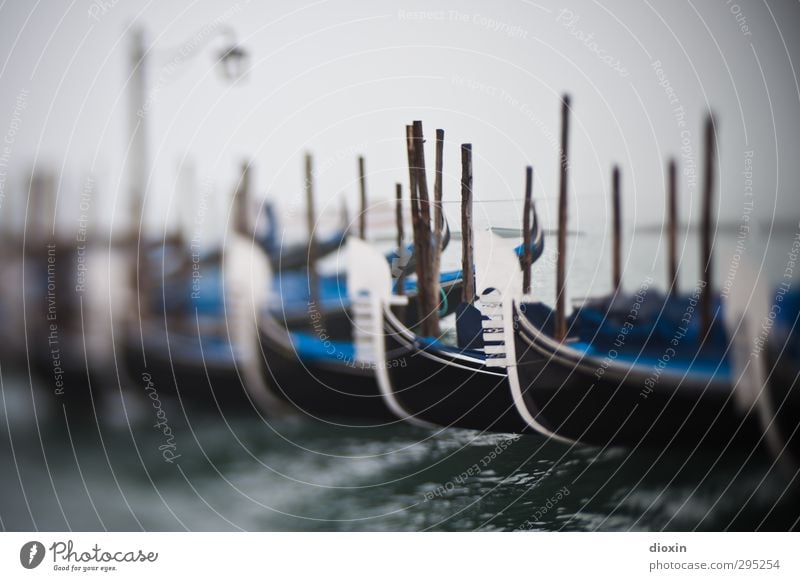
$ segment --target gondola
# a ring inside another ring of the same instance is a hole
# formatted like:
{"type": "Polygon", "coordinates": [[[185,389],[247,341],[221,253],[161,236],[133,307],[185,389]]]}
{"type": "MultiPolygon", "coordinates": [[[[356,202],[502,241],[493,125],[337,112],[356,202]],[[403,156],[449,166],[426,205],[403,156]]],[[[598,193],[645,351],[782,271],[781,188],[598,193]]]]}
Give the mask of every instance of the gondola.
{"type": "MultiPolygon", "coordinates": [[[[344,340],[332,339],[328,334],[325,318],[319,319],[312,330],[290,330],[280,321],[275,319],[268,308],[259,319],[260,362],[266,382],[273,394],[302,413],[315,418],[341,418],[363,422],[375,421],[383,423],[395,419],[384,403],[376,381],[372,361],[360,359],[352,339],[344,340]]],[[[359,297],[362,287],[353,269],[348,269],[349,300],[356,299],[352,304],[356,326],[359,318],[359,297]]],[[[384,271],[389,281],[388,295],[391,295],[391,277],[388,263],[383,256],[369,253],[365,256],[375,260],[360,264],[370,270],[384,271]]],[[[353,262],[353,255],[368,244],[351,237],[347,242],[348,266],[353,262]]]]}
{"type": "MultiPolygon", "coordinates": [[[[487,356],[496,348],[492,342],[484,343],[482,333],[485,313],[491,313],[495,307],[491,302],[491,289],[499,285],[516,284],[520,279],[520,261],[513,256],[494,252],[486,233],[480,233],[476,239],[477,263],[475,269],[477,287],[487,291],[487,296],[476,305],[464,303],[459,305],[456,322],[457,346],[448,345],[437,339],[419,336],[400,320],[389,304],[383,303],[375,309],[379,314],[371,335],[374,346],[378,382],[388,407],[399,417],[415,424],[462,428],[496,432],[523,433],[531,431],[514,406],[505,370],[487,365],[487,356]]],[[[538,259],[543,251],[544,239],[534,211],[532,242],[532,259],[538,259]]],[[[518,246],[513,252],[520,254],[518,246]]],[[[370,328],[368,324],[358,328],[370,328]]]]}
{"type": "Polygon", "coordinates": [[[255,337],[256,315],[263,307],[266,295],[264,287],[269,275],[267,258],[263,251],[237,230],[228,235],[226,245],[198,258],[197,267],[202,276],[193,278],[186,270],[178,268],[167,281],[149,289],[150,309],[145,309],[144,316],[129,321],[123,348],[125,367],[133,382],[158,396],[177,397],[183,404],[225,411],[258,407],[278,413],[283,407],[262,384],[264,378],[256,366],[257,357],[255,337]]]}
{"type": "MultiPolygon", "coordinates": [[[[521,281],[520,274],[542,255],[544,248],[543,233],[531,202],[532,168],[527,169],[524,242],[514,249],[514,255],[495,254],[485,241],[491,239],[485,236],[476,241],[477,265],[472,264],[472,149],[470,144],[462,144],[462,271],[467,274],[461,301],[456,310],[456,346],[448,345],[439,337],[426,337],[412,330],[392,309],[391,295],[385,291],[390,285],[385,273],[361,271],[368,290],[356,312],[362,313],[362,322],[356,321],[357,345],[361,345],[360,359],[375,361],[377,379],[387,405],[397,416],[409,422],[429,426],[453,426],[484,431],[521,432],[529,429],[514,407],[504,370],[487,367],[487,358],[496,347],[483,341],[483,309],[492,307],[474,301],[473,275],[478,289],[490,290],[499,284],[503,289],[509,281],[521,281]]],[[[415,155],[421,158],[422,128],[415,124],[413,138],[408,142],[410,161],[415,155]]],[[[376,262],[363,257],[371,250],[364,247],[350,257],[358,263],[376,262]]],[[[420,332],[438,332],[432,327],[420,327],[420,332]]],[[[415,179],[424,181],[424,172],[418,171],[415,179]]],[[[424,224],[418,212],[416,224],[424,224]]],[[[425,236],[425,232],[416,231],[414,235],[425,236]]]]}
{"type": "MultiPolygon", "coordinates": [[[[388,362],[374,356],[372,340],[357,331],[370,326],[371,297],[381,297],[382,304],[408,307],[409,296],[396,296],[389,264],[384,257],[363,241],[351,237],[347,245],[347,313],[345,339],[332,336],[327,318],[314,316],[309,329],[289,328],[268,309],[260,321],[260,341],[263,371],[274,393],[305,413],[315,417],[345,417],[386,421],[399,419],[395,411],[387,407],[388,403],[375,378],[390,369],[412,368],[417,363],[398,358],[388,362]]],[[[509,399],[507,408],[517,427],[523,427],[509,399]]],[[[484,370],[485,377],[495,379],[504,375],[484,370]]],[[[406,320],[415,320],[415,310],[405,310],[406,320]]],[[[445,292],[454,294],[459,287],[451,287],[445,292]]],[[[537,243],[541,244],[541,236],[536,236],[537,243]]],[[[497,393],[504,391],[498,384],[497,393]]],[[[503,431],[499,423],[495,429],[503,431]]],[[[515,259],[517,271],[520,262],[515,259]]]]}
{"type": "MultiPolygon", "coordinates": [[[[705,124],[705,176],[703,193],[701,261],[703,278],[689,295],[663,294],[645,285],[633,296],[621,290],[620,173],[616,167],[612,174],[614,233],[613,275],[615,291],[610,296],[587,302],[567,317],[565,303],[568,153],[567,148],[569,98],[562,101],[562,151],[559,200],[559,260],[557,266],[556,310],[529,299],[517,299],[512,296],[498,296],[503,333],[496,355],[507,367],[511,389],[517,409],[529,425],[542,434],[564,442],[608,446],[722,450],[740,446],[752,450],[761,446],[764,412],[769,408],[758,396],[760,379],[742,385],[739,369],[744,368],[734,344],[737,329],[725,323],[734,318],[729,305],[713,292],[711,243],[716,126],[710,115],[705,124]]],[[[675,204],[675,184],[668,188],[671,206],[675,204]]],[[[670,266],[673,289],[676,281],[676,267],[670,266]]],[[[675,222],[672,218],[669,228],[674,232],[675,222]]]]}
{"type": "Polygon", "coordinates": [[[796,452],[796,428],[798,424],[797,365],[791,354],[794,341],[779,331],[770,337],[766,349],[770,354],[765,375],[747,380],[744,361],[755,356],[753,336],[742,327],[732,336],[732,324],[723,324],[723,320],[740,322],[741,312],[732,316],[722,312],[730,306],[718,302],[714,309],[720,313],[706,338],[702,340],[696,319],[687,327],[684,321],[698,299],[694,296],[672,298],[650,291],[640,307],[642,328],[625,339],[631,347],[615,348],[613,337],[624,324],[624,311],[632,305],[631,296],[616,299],[613,305],[594,306],[575,313],[568,324],[575,330],[564,344],[552,339],[552,311],[540,304],[515,304],[510,324],[506,327],[507,357],[516,364],[508,369],[513,393],[523,416],[542,433],[559,439],[601,445],[720,448],[739,445],[751,449],[768,444],[774,418],[779,437],[777,454],[785,444],[796,452]],[[601,326],[590,332],[581,319],[605,318],[601,326]],[[734,348],[739,340],[744,351],[734,348]]]}
{"type": "MultiPolygon", "coordinates": [[[[347,244],[347,272],[320,278],[319,304],[311,302],[308,278],[295,274],[278,273],[271,285],[274,297],[260,319],[259,335],[263,373],[274,394],[301,412],[316,418],[340,417],[368,421],[399,421],[386,407],[376,382],[374,360],[359,358],[353,339],[353,329],[359,325],[361,298],[363,288],[362,271],[374,271],[385,275],[387,300],[392,300],[398,282],[392,279],[394,262],[392,255],[384,256],[356,238],[350,237],[347,244]]],[[[450,297],[461,293],[461,272],[456,271],[441,275],[442,312],[450,312],[450,297]]],[[[416,286],[413,279],[405,282],[403,299],[407,316],[416,319],[416,286]]],[[[409,247],[406,254],[413,257],[413,248],[409,247]]],[[[450,232],[444,219],[444,232],[450,232]]]]}
{"type": "MultiPolygon", "coordinates": [[[[244,357],[242,340],[248,340],[248,332],[236,337],[236,329],[231,320],[255,320],[255,313],[245,313],[238,317],[232,312],[233,307],[226,299],[225,279],[222,266],[223,258],[220,251],[204,258],[200,266],[203,288],[192,290],[190,278],[184,275],[166,289],[155,289],[164,302],[159,310],[130,326],[125,351],[126,366],[136,376],[155,386],[162,393],[175,396],[188,403],[228,409],[253,406],[253,380],[247,381],[239,367],[251,357],[244,357]]],[[[272,331],[262,334],[261,348],[267,356],[271,369],[292,369],[297,366],[298,356],[293,350],[289,362],[282,361],[280,345],[292,347],[295,342],[309,343],[302,339],[310,334],[300,329],[289,330],[284,323],[270,316],[269,309],[258,315],[259,329],[272,331]],[[271,341],[270,337],[284,339],[271,341]]],[[[263,386],[255,389],[257,400],[274,393],[263,386]]],[[[265,287],[270,274],[252,277],[265,287]]],[[[274,412],[276,407],[271,399],[264,411],[274,412]]],[[[269,375],[259,371],[260,383],[269,375]]],[[[252,350],[250,356],[261,355],[252,350]]],[[[278,374],[284,382],[285,376],[278,374]]],[[[231,293],[234,287],[227,287],[231,293]]]]}
{"type": "Polygon", "coordinates": [[[644,446],[693,448],[698,447],[720,448],[737,442],[747,446],[758,441],[760,432],[754,410],[740,406],[733,389],[734,381],[727,352],[728,336],[721,322],[714,323],[707,340],[701,338],[696,324],[687,326],[682,321],[697,297],[667,298],[651,290],[639,308],[656,314],[653,318],[639,315],[635,331],[627,332],[623,343],[619,338],[634,299],[620,297],[603,309],[587,307],[576,312],[567,323],[571,331],[564,343],[552,337],[553,310],[539,303],[513,302],[512,312],[505,320],[504,357],[514,363],[507,368],[512,391],[518,409],[529,425],[541,433],[559,440],[594,445],[644,446]],[[582,324],[582,320],[598,318],[603,321],[598,327],[582,324]]]}
{"type": "Polygon", "coordinates": [[[189,269],[177,267],[171,272],[170,265],[176,262],[183,263],[182,257],[174,257],[166,263],[164,269],[168,273],[160,284],[151,282],[142,299],[145,304],[141,316],[129,322],[123,348],[125,366],[133,381],[145,385],[160,395],[172,395],[188,402],[201,402],[212,405],[241,405],[247,403],[247,394],[237,373],[234,347],[228,338],[225,319],[220,250],[197,259],[197,271],[200,275],[193,280],[189,269]]]}
{"type": "MultiPolygon", "coordinates": [[[[256,346],[258,318],[265,317],[262,327],[274,331],[264,335],[263,345],[275,348],[274,369],[290,369],[298,363],[296,355],[291,365],[280,366],[280,344],[309,343],[303,340],[317,324],[317,314],[330,324],[330,334],[351,338],[345,277],[337,274],[321,278],[320,302],[310,309],[308,299],[309,276],[302,270],[284,270],[272,275],[272,263],[262,245],[248,244],[246,222],[238,211],[240,223],[226,246],[201,257],[193,257],[188,263],[186,251],[176,253],[160,248],[161,256],[149,257],[152,264],[162,263],[163,280],[161,284],[149,284],[148,305],[143,316],[129,325],[124,349],[126,365],[136,381],[144,381],[157,387],[161,393],[177,396],[182,400],[228,409],[259,404],[262,410],[274,413],[283,409],[288,398],[276,396],[264,383],[268,378],[261,368],[254,370],[253,362],[260,360],[260,347],[256,346]],[[271,292],[272,300],[268,309],[265,297],[271,292]],[[269,337],[279,337],[287,341],[268,341],[269,337]],[[258,308],[253,306],[256,298],[259,302],[258,308]],[[243,285],[251,290],[242,292],[243,285]]],[[[246,186],[237,195],[237,204],[244,204],[246,186]]],[[[460,279],[454,276],[449,281],[457,290],[460,279]]]]}
{"type": "MultiPolygon", "coordinates": [[[[280,305],[281,318],[275,315],[276,307],[272,305],[264,311],[259,320],[259,333],[262,371],[266,379],[263,384],[269,386],[273,394],[303,413],[316,418],[348,418],[352,420],[385,422],[399,421],[386,407],[375,378],[376,364],[372,358],[365,359],[359,356],[357,345],[353,342],[353,329],[358,327],[363,315],[361,308],[365,284],[362,273],[381,272],[387,284],[386,301],[401,302],[394,294],[396,282],[392,280],[390,264],[385,257],[357,238],[350,237],[346,245],[348,271],[333,279],[338,283],[327,300],[336,306],[310,311],[307,300],[292,298],[305,312],[304,325],[289,325],[283,315],[287,288],[278,286],[280,293],[274,301],[280,305]]],[[[460,272],[442,277],[445,296],[460,291],[460,272]]],[[[414,285],[406,285],[414,304],[414,285]]],[[[408,310],[408,316],[416,316],[412,308],[408,310]]],[[[407,306],[406,296],[401,300],[407,306]]]]}

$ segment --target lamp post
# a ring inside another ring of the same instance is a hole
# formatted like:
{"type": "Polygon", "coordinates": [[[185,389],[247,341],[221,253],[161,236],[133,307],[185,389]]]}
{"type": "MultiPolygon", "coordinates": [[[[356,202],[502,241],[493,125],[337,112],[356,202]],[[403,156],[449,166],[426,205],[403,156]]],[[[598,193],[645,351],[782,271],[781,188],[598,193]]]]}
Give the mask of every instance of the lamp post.
{"type": "MultiPolygon", "coordinates": [[[[132,29],[130,49],[130,72],[128,114],[129,149],[128,158],[130,218],[130,230],[125,241],[134,254],[131,260],[131,288],[136,289],[138,262],[135,256],[140,238],[140,229],[144,220],[144,201],[147,182],[150,171],[150,159],[148,149],[148,112],[156,101],[148,86],[148,65],[154,51],[145,46],[145,35],[142,27],[132,29]]],[[[232,27],[219,26],[210,29],[206,27],[196,34],[179,49],[157,51],[156,55],[170,57],[170,71],[187,62],[197,55],[215,39],[221,36],[225,37],[224,47],[216,56],[220,73],[225,80],[233,83],[242,79],[247,74],[249,54],[238,42],[232,27]]],[[[147,255],[146,250],[140,258],[144,267],[147,255]]]]}
{"type": "MultiPolygon", "coordinates": [[[[128,129],[130,134],[129,151],[131,217],[134,222],[132,238],[136,240],[137,230],[142,220],[144,194],[149,173],[149,158],[147,148],[148,131],[147,114],[152,107],[154,100],[148,86],[147,74],[150,56],[153,51],[146,48],[143,28],[134,28],[131,37],[130,59],[131,73],[129,86],[130,94],[128,117],[128,129]]],[[[182,48],[163,52],[174,55],[170,62],[173,68],[188,61],[195,56],[213,40],[221,35],[226,37],[226,45],[218,54],[217,61],[221,75],[228,81],[234,83],[245,77],[249,58],[247,51],[237,42],[235,32],[229,27],[219,27],[206,34],[199,33],[191,38],[200,40],[185,43],[182,48]]]]}

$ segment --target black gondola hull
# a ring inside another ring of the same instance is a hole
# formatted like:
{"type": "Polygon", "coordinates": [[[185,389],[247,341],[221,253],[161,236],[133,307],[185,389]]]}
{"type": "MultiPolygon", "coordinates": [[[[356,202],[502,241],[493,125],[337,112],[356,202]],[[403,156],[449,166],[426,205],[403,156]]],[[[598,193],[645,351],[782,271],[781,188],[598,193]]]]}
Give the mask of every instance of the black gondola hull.
{"type": "Polygon", "coordinates": [[[781,441],[792,456],[796,464],[800,464],[800,366],[792,353],[784,345],[770,345],[767,351],[767,364],[769,376],[769,392],[775,417],[775,422],[781,441]]]}
{"type": "MultiPolygon", "coordinates": [[[[240,408],[249,408],[254,406],[249,396],[232,354],[230,358],[219,361],[204,360],[203,353],[200,348],[200,339],[195,336],[193,342],[196,346],[195,356],[189,357],[166,347],[166,339],[156,340],[151,336],[144,339],[144,349],[141,342],[131,336],[124,347],[124,362],[126,372],[134,386],[142,388],[147,396],[152,390],[160,396],[165,395],[175,397],[189,405],[228,410],[240,408]]],[[[185,349],[186,337],[180,339],[185,349]]]]}
{"type": "Polygon", "coordinates": [[[440,426],[509,433],[521,433],[531,431],[515,407],[505,371],[487,368],[478,358],[464,354],[454,353],[429,345],[424,346],[413,340],[409,330],[400,328],[389,320],[385,320],[385,357],[384,368],[393,397],[408,414],[419,420],[440,426]]]}
{"type": "Polygon", "coordinates": [[[609,365],[598,357],[574,357],[574,351],[558,348],[517,314],[515,318],[515,347],[517,362],[515,370],[519,390],[527,412],[544,431],[568,440],[593,445],[648,446],[664,448],[722,448],[732,445],[759,447],[760,434],[755,411],[740,409],[729,383],[713,377],[704,381],[688,376],[677,379],[653,374],[652,369],[609,365]]]}
{"type": "Polygon", "coordinates": [[[263,372],[267,383],[276,395],[304,414],[318,419],[339,417],[368,421],[377,420],[383,424],[385,420],[395,419],[384,403],[372,368],[350,360],[301,360],[289,341],[288,333],[273,321],[265,321],[260,336],[263,372]]]}

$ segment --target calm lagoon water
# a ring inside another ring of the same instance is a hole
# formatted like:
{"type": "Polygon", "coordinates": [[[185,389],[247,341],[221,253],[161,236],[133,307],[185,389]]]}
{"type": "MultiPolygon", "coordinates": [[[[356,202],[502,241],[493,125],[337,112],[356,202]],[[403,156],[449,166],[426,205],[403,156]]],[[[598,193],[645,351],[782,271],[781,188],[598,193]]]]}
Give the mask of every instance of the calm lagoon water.
{"type": "Polygon", "coordinates": [[[184,410],[175,402],[165,404],[179,457],[171,464],[164,461],[159,449],[164,439],[143,410],[128,424],[117,418],[102,418],[99,427],[86,420],[68,428],[57,413],[39,418],[40,423],[25,421],[23,408],[32,404],[29,390],[5,383],[6,409],[13,407],[17,415],[0,450],[3,468],[0,516],[5,530],[336,530],[655,530],[786,529],[795,526],[800,510],[792,478],[760,453],[716,456],[572,447],[550,443],[537,436],[516,437],[451,429],[432,431],[399,424],[378,428],[341,427],[301,418],[265,421],[254,413],[223,417],[206,411],[184,410]]]}

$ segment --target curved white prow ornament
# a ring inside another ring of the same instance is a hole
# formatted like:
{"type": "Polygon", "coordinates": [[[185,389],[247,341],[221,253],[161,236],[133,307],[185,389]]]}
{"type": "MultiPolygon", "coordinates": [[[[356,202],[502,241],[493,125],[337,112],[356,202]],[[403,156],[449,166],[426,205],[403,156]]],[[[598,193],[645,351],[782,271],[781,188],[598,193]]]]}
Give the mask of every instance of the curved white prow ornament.
{"type": "Polygon", "coordinates": [[[263,356],[260,345],[259,334],[259,320],[268,304],[270,283],[272,274],[266,254],[253,240],[233,230],[229,235],[223,251],[223,293],[228,331],[235,357],[236,365],[249,395],[262,411],[270,415],[279,415],[288,411],[289,407],[283,400],[278,398],[267,385],[261,364],[263,356]]]}
{"type": "Polygon", "coordinates": [[[501,237],[489,230],[477,230],[474,235],[474,241],[476,294],[481,297],[488,289],[493,288],[497,290],[505,297],[519,299],[522,294],[522,273],[519,260],[512,241],[501,237]]]}
{"type": "Polygon", "coordinates": [[[392,280],[390,267],[384,256],[363,240],[349,236],[347,243],[347,277],[348,295],[352,308],[353,339],[356,347],[356,361],[377,365],[383,363],[376,349],[378,343],[383,343],[382,307],[392,303],[392,280]]]}
{"type": "Polygon", "coordinates": [[[484,340],[487,366],[506,368],[509,385],[515,406],[519,414],[531,428],[553,440],[568,444],[575,443],[554,433],[538,422],[530,412],[525,402],[517,370],[517,359],[514,326],[514,303],[522,301],[522,272],[517,254],[507,241],[502,239],[493,232],[475,232],[476,276],[480,310],[483,315],[484,340]]]}
{"type": "Polygon", "coordinates": [[[348,292],[353,314],[353,339],[355,344],[357,361],[372,368],[385,404],[397,417],[419,426],[430,428],[435,425],[418,419],[408,412],[395,397],[387,366],[383,324],[384,320],[384,310],[393,305],[407,305],[407,297],[393,295],[393,282],[389,263],[383,255],[365,241],[351,236],[348,242],[347,274],[348,280],[348,292]]]}
{"type": "Polygon", "coordinates": [[[743,413],[750,413],[754,410],[762,429],[766,446],[775,458],[789,459],[785,454],[786,442],[776,423],[776,412],[769,388],[769,367],[764,351],[767,347],[768,335],[762,335],[760,345],[758,333],[770,321],[769,310],[769,293],[747,259],[742,258],[734,283],[730,287],[730,291],[722,306],[725,325],[730,339],[731,376],[736,406],[743,413]]]}
{"type": "Polygon", "coordinates": [[[505,322],[513,318],[513,302],[521,297],[522,275],[519,260],[511,243],[488,230],[479,230],[474,236],[476,294],[478,298],[478,307],[483,317],[482,325],[487,367],[497,367],[504,368],[515,363],[509,356],[508,347],[513,341],[513,325],[509,336],[505,322]]]}

